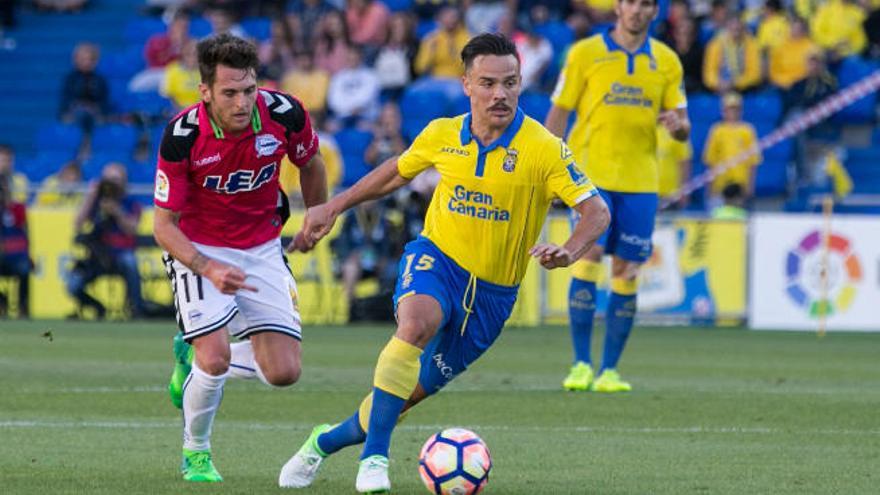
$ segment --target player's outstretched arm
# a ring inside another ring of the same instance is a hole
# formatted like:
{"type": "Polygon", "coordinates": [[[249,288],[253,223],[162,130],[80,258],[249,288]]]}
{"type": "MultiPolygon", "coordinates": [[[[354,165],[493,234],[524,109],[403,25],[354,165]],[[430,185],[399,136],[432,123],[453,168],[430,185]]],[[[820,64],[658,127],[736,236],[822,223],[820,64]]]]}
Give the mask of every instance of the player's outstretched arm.
{"type": "Polygon", "coordinates": [[[559,137],[564,139],[570,111],[554,104],[546,116],[544,125],[550,132],[559,137]]]}
{"type": "Polygon", "coordinates": [[[159,245],[175,259],[180,261],[198,275],[205,276],[217,289],[226,294],[233,294],[241,289],[257,292],[255,287],[245,283],[246,274],[239,268],[208,257],[197,250],[195,246],[178,227],[179,214],[167,209],[156,206],[154,216],[154,237],[159,245]]]}
{"type": "Polygon", "coordinates": [[[604,200],[598,195],[594,195],[578,204],[573,208],[581,215],[571,235],[564,245],[560,246],[550,243],[540,243],[531,248],[528,254],[538,259],[542,266],[547,269],[551,269],[568,266],[585,254],[606,229],[610,221],[610,214],[604,200]]]}
{"type": "Polygon", "coordinates": [[[392,157],[361,179],[350,188],[335,196],[327,202],[308,209],[301,230],[294,240],[294,248],[304,252],[311,249],[331,231],[337,217],[345,211],[366,201],[381,198],[410,182],[399,174],[397,166],[397,157],[392,157]]]}

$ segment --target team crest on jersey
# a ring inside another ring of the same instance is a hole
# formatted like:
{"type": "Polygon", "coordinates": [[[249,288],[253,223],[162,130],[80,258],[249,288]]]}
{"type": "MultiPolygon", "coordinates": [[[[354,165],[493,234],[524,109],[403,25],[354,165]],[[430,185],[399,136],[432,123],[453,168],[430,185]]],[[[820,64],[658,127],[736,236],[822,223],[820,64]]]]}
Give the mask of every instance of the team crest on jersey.
{"type": "Polygon", "coordinates": [[[513,172],[517,163],[518,153],[517,149],[509,148],[505,157],[503,161],[503,165],[502,169],[506,172],[513,172]]]}
{"type": "Polygon", "coordinates": [[[155,183],[154,196],[158,201],[167,202],[169,198],[170,184],[166,174],[161,170],[157,170],[155,183]]]}
{"type": "Polygon", "coordinates": [[[264,156],[270,156],[274,154],[277,149],[281,144],[281,142],[271,134],[262,134],[255,137],[255,148],[258,158],[264,156]]]}

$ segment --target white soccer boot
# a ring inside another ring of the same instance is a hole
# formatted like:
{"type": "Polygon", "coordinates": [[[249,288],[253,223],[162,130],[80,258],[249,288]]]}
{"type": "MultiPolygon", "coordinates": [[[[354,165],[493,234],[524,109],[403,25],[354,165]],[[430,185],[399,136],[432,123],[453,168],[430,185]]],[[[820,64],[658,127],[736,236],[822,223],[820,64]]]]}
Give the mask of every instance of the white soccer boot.
{"type": "Polygon", "coordinates": [[[301,488],[308,487],[314,481],[321,463],[326,456],[320,450],[317,443],[318,436],[331,428],[329,424],[323,424],[315,427],[306,441],[296,453],[282,468],[280,473],[278,482],[280,487],[285,488],[301,488]]]}
{"type": "Polygon", "coordinates": [[[359,469],[356,481],[356,489],[359,493],[370,494],[386,493],[390,491],[391,485],[388,475],[388,469],[389,463],[388,458],[380,455],[374,455],[360,461],[359,469]]]}

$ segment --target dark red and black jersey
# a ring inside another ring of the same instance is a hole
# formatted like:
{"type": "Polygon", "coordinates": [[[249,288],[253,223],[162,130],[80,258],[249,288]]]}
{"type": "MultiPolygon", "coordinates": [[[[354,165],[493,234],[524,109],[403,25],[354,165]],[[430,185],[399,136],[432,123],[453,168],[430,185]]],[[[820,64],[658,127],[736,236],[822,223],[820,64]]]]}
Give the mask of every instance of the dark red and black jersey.
{"type": "Polygon", "coordinates": [[[317,153],[319,146],[317,135],[312,128],[308,113],[296,97],[260,88],[256,102],[256,114],[251,127],[234,137],[214,130],[205,103],[200,103],[184,110],[169,122],[165,130],[159,152],[154,199],[155,205],[180,213],[180,228],[191,241],[207,245],[245,249],[262,244],[278,236],[283,222],[277,210],[279,186],[278,179],[283,157],[286,153],[296,166],[303,166],[317,153]]]}

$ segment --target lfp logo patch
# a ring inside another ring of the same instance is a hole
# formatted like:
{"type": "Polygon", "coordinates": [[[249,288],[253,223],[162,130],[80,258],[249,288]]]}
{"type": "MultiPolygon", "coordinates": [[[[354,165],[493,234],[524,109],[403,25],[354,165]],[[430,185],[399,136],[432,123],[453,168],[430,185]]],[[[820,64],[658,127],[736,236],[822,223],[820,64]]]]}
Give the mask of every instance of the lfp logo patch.
{"type": "Polygon", "coordinates": [[[862,269],[860,261],[852,251],[851,243],[846,237],[831,233],[827,258],[823,251],[823,237],[821,232],[814,230],[806,235],[795,248],[789,251],[786,260],[787,294],[795,304],[807,310],[810,317],[816,318],[846,311],[852,304],[856,294],[856,287],[862,278],[862,269]],[[827,277],[823,295],[823,277],[827,277]]]}

